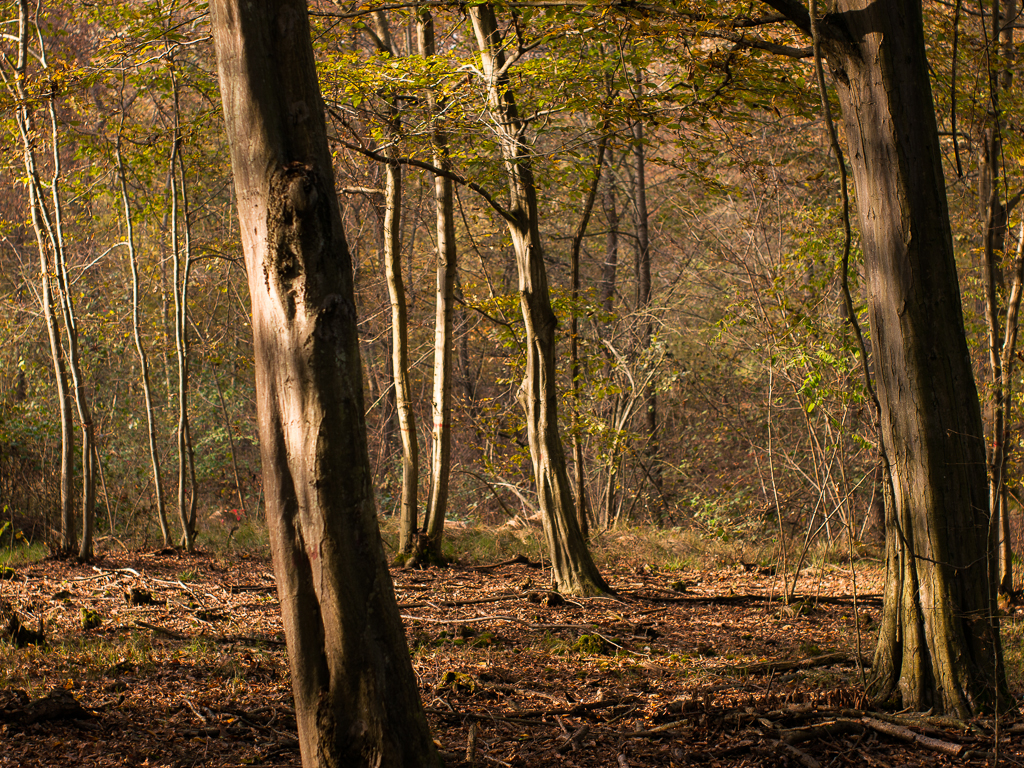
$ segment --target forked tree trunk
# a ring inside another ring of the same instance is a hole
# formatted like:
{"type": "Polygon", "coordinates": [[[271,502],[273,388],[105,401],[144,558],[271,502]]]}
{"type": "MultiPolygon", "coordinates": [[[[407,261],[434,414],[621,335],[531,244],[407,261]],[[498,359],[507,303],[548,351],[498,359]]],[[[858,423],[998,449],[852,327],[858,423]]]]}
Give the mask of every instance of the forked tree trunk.
{"type": "Polygon", "coordinates": [[[377,523],[366,437],[351,260],[343,235],[304,1],[270,0],[255,5],[238,0],[214,0],[211,13],[252,305],[259,427],[268,523],[289,656],[303,766],[332,768],[441,766],[421,706],[377,523]]]}
{"type": "Polygon", "coordinates": [[[545,534],[550,555],[555,586],[563,593],[582,595],[603,593],[609,589],[590,556],[576,519],[562,442],[558,429],[557,400],[557,370],[555,362],[556,318],[551,306],[539,226],[537,198],[528,149],[524,142],[524,130],[509,83],[503,44],[492,5],[482,4],[469,7],[469,12],[478,43],[491,114],[496,128],[509,182],[510,204],[507,222],[516,256],[521,307],[526,335],[526,373],[519,391],[519,399],[525,411],[529,444],[545,534]]]}
{"type": "MultiPolygon", "coordinates": [[[[434,175],[437,249],[435,327],[432,407],[432,441],[430,490],[424,524],[426,538],[424,556],[436,562],[441,560],[444,524],[447,512],[451,461],[451,402],[453,342],[453,301],[457,267],[457,253],[455,235],[453,181],[441,175],[434,175]]],[[[428,8],[419,8],[418,13],[418,46],[420,55],[425,58],[436,55],[433,20],[428,8]]],[[[447,133],[436,124],[432,132],[434,165],[446,170],[450,168],[447,133]]],[[[427,103],[431,115],[437,115],[440,106],[432,90],[427,90],[427,103]]]]}
{"type": "MultiPolygon", "coordinates": [[[[964,329],[934,111],[925,54],[921,6],[917,0],[840,0],[838,14],[824,19],[822,42],[839,93],[856,185],[884,445],[892,470],[892,497],[887,514],[887,574],[882,622],[873,666],[872,694],[881,699],[898,698],[904,707],[968,716],[990,706],[1007,691],[991,588],[993,573],[981,416],[964,329]]],[[[807,10],[794,2],[768,0],[808,31],[807,10]]]]}
{"type": "Polygon", "coordinates": [[[194,462],[194,451],[190,433],[189,410],[189,342],[187,316],[188,306],[188,286],[192,264],[191,233],[188,200],[181,155],[182,138],[179,123],[178,86],[173,67],[171,72],[174,103],[174,128],[169,168],[171,254],[173,259],[173,298],[178,399],[178,419],[176,433],[178,460],[178,510],[182,533],[182,545],[189,553],[195,549],[197,493],[194,462]],[[179,244],[179,218],[184,232],[183,248],[179,244]],[[179,193],[181,204],[179,217],[179,193]]]}

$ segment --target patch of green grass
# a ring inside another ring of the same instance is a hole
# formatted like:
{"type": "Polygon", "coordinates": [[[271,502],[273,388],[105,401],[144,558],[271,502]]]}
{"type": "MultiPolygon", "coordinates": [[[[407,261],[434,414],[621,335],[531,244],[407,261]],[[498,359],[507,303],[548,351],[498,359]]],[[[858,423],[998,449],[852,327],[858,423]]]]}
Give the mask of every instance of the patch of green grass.
{"type": "Polygon", "coordinates": [[[599,565],[606,563],[642,563],[655,570],[674,572],[763,561],[766,553],[766,540],[757,538],[734,537],[727,540],[712,536],[697,528],[675,528],[631,527],[621,526],[595,536],[592,542],[592,550],[599,565]]]}
{"type": "Polygon", "coordinates": [[[0,565],[15,568],[27,564],[38,562],[44,559],[49,553],[44,543],[21,543],[15,542],[11,546],[0,548],[0,565]]]}
{"type": "Polygon", "coordinates": [[[1001,636],[1005,668],[1010,688],[1015,695],[1019,696],[1024,688],[1024,619],[1017,617],[1010,618],[1004,617],[1001,621],[1001,636]]]}

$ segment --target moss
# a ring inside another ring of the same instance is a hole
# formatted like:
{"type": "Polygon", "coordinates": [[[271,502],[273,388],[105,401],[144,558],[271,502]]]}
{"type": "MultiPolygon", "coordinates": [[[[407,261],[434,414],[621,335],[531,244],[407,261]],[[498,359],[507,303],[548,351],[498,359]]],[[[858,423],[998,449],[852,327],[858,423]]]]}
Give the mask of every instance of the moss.
{"type": "Polygon", "coordinates": [[[580,636],[572,646],[573,650],[584,655],[608,655],[610,646],[604,638],[596,634],[585,634],[580,636]]]}

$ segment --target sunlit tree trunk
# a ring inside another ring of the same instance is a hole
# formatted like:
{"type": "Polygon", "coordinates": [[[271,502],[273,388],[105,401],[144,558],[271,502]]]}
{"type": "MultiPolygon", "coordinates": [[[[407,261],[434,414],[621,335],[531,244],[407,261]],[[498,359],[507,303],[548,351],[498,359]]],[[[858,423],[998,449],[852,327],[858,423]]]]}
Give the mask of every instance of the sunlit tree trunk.
{"type": "Polygon", "coordinates": [[[594,564],[582,535],[576,518],[562,443],[558,428],[557,401],[557,370],[555,362],[556,320],[551,304],[539,228],[537,197],[528,148],[524,140],[525,128],[520,119],[509,81],[504,47],[492,5],[480,4],[468,8],[478,43],[491,114],[497,133],[509,183],[510,205],[506,220],[515,251],[519,281],[520,303],[524,321],[526,341],[526,373],[519,391],[519,399],[525,411],[529,444],[546,539],[552,562],[553,579],[558,589],[569,594],[595,594],[607,591],[607,585],[594,564]]]}
{"type": "MultiPolygon", "coordinates": [[[[453,181],[443,175],[434,175],[437,251],[432,413],[432,441],[430,491],[425,519],[426,547],[425,555],[436,562],[442,558],[442,543],[448,500],[451,460],[451,402],[453,342],[453,318],[454,290],[457,271],[453,181]]],[[[418,47],[420,55],[426,58],[435,55],[434,29],[432,16],[426,7],[418,9],[418,47]]],[[[447,134],[436,122],[432,133],[434,165],[444,169],[450,168],[447,134]]],[[[436,121],[440,107],[434,93],[427,89],[427,109],[436,121]]]]}
{"type": "Polygon", "coordinates": [[[178,417],[176,433],[178,460],[178,510],[182,531],[182,546],[191,553],[195,547],[197,504],[197,488],[194,457],[189,418],[189,356],[188,311],[188,285],[192,266],[191,225],[181,151],[183,139],[178,121],[179,117],[177,81],[172,69],[171,75],[174,100],[174,128],[169,170],[170,190],[170,228],[173,286],[172,291],[174,315],[178,405],[178,417]],[[179,225],[184,237],[183,244],[179,237],[179,225]]]}
{"type": "MultiPolygon", "coordinates": [[[[27,91],[30,25],[27,0],[18,0],[18,53],[15,63],[5,60],[2,70],[5,85],[18,106],[17,121],[21,137],[29,191],[30,211],[40,255],[43,308],[55,371],[61,412],[62,441],[61,485],[62,513],[61,551],[68,554],[75,549],[77,536],[73,510],[73,460],[74,442],[71,409],[73,404],[77,410],[82,432],[82,537],[77,547],[79,560],[90,560],[94,551],[92,540],[96,490],[92,417],[79,354],[77,320],[69,276],[63,218],[63,198],[60,186],[62,171],[56,104],[56,90],[52,86],[41,93],[47,111],[52,170],[47,189],[41,179],[35,143],[37,139],[31,105],[40,101],[39,96],[31,96],[27,91]],[[53,294],[51,278],[57,286],[56,298],[53,294]],[[63,345],[60,338],[60,323],[64,331],[63,345]]],[[[46,51],[40,39],[40,48],[32,53],[44,73],[49,70],[46,51]]]]}
{"type": "Polygon", "coordinates": [[[145,412],[147,417],[147,433],[153,479],[157,515],[163,539],[163,547],[171,546],[171,536],[166,513],[157,439],[157,429],[151,391],[149,363],[141,331],[140,308],[140,284],[137,254],[135,246],[134,223],[121,147],[121,135],[119,130],[115,149],[118,177],[122,203],[124,208],[126,228],[126,238],[132,282],[132,318],[133,336],[140,363],[145,412]]]}
{"type": "Polygon", "coordinates": [[[578,335],[579,331],[580,253],[599,190],[607,142],[607,124],[602,126],[592,173],[593,177],[584,200],[582,214],[571,243],[570,256],[571,288],[570,355],[570,374],[573,397],[572,434],[576,515],[582,536],[586,540],[589,531],[588,516],[589,505],[587,496],[585,467],[582,435],[580,393],[582,373],[579,357],[578,335]]]}
{"type": "MultiPolygon", "coordinates": [[[[399,155],[397,143],[400,135],[400,117],[396,103],[391,103],[385,118],[385,144],[383,153],[390,161],[384,167],[385,184],[384,191],[383,250],[386,281],[391,309],[391,342],[394,397],[402,449],[402,487],[399,530],[399,552],[406,555],[412,554],[417,545],[419,464],[418,438],[412,400],[408,358],[408,312],[402,271],[401,218],[403,183],[401,167],[395,160],[399,155]]],[[[380,10],[371,15],[371,26],[379,51],[395,56],[386,15],[380,10]]]]}
{"type": "Polygon", "coordinates": [[[257,5],[235,0],[214,0],[211,13],[252,306],[259,428],[268,525],[291,670],[300,751],[305,768],[397,768],[441,766],[421,705],[377,523],[366,438],[361,368],[351,260],[342,230],[305,3],[294,0],[268,0],[257,5]]]}

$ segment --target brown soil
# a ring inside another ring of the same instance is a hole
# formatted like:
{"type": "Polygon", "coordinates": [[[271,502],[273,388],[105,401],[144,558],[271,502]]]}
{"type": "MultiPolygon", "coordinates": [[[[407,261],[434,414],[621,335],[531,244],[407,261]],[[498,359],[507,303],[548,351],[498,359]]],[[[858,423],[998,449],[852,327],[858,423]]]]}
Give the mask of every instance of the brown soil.
{"type": "MultiPolygon", "coordinates": [[[[741,566],[733,570],[660,572],[631,563],[605,570],[621,599],[561,599],[547,591],[547,573],[535,564],[514,563],[491,567],[394,571],[395,582],[431,727],[450,768],[493,766],[620,768],[647,766],[877,766],[994,764],[994,719],[965,722],[865,711],[857,653],[869,656],[880,607],[878,572],[859,573],[856,613],[849,571],[830,568],[802,574],[799,591],[806,599],[788,608],[777,601],[782,582],[765,569],[741,566]]],[[[0,646],[0,766],[299,766],[286,657],[269,561],[255,558],[138,554],[107,558],[94,567],[51,561],[18,568],[14,578],[0,581],[0,614],[6,602],[26,629],[45,633],[46,645],[0,646]]],[[[1013,712],[1000,718],[1000,762],[1024,763],[1023,721],[1013,712]]]]}

